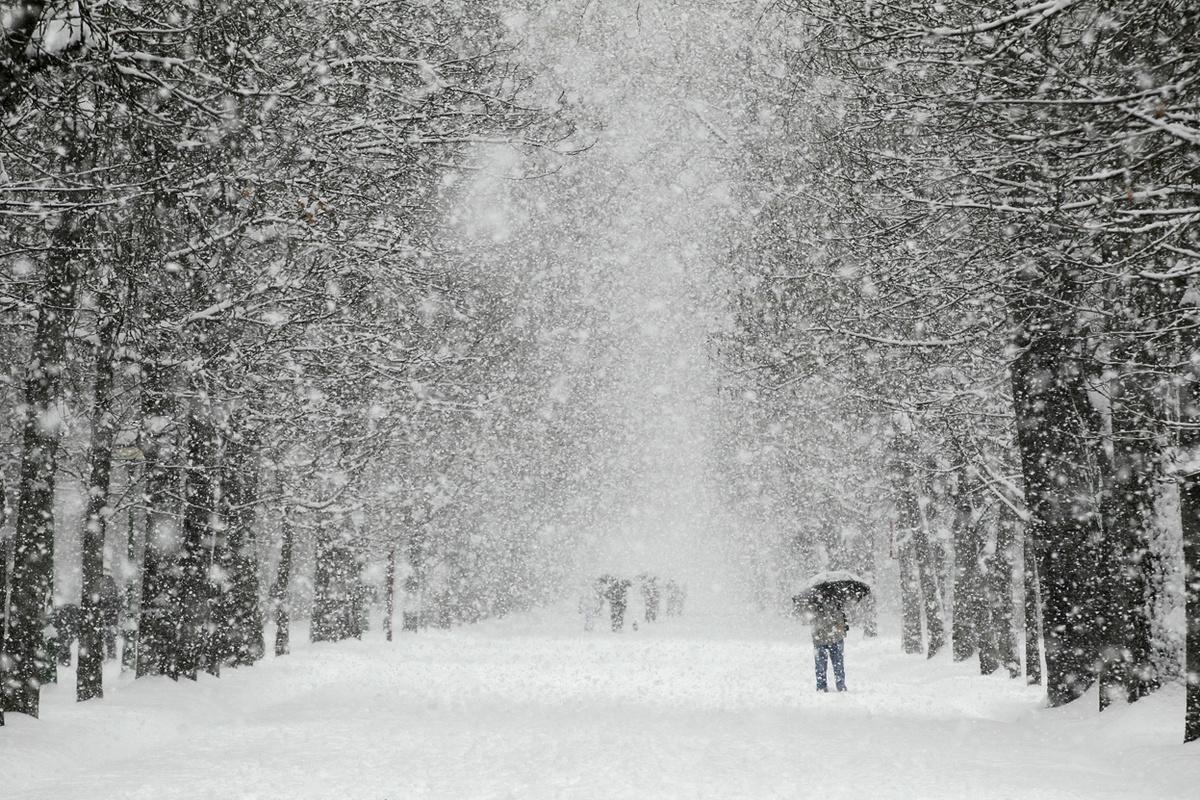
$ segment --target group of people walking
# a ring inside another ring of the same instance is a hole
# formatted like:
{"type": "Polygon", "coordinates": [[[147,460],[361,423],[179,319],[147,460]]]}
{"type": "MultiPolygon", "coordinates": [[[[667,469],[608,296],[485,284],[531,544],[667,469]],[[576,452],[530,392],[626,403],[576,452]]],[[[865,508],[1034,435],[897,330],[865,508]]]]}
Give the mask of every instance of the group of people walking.
{"type": "MultiPolygon", "coordinates": [[[[834,676],[834,687],[839,692],[847,691],[844,645],[849,626],[847,607],[870,594],[869,584],[846,572],[820,576],[793,599],[795,610],[801,618],[811,626],[811,638],[814,650],[814,671],[817,692],[829,691],[828,671],[831,665],[834,676]]],[[[657,576],[643,571],[632,579],[605,574],[588,583],[578,600],[585,631],[592,631],[603,616],[606,604],[612,632],[623,631],[631,592],[635,585],[642,599],[645,623],[656,622],[661,606],[666,616],[682,616],[687,593],[686,585],[669,578],[661,582],[657,576]]]]}
{"type": "MultiPolygon", "coordinates": [[[[609,611],[609,619],[612,631],[618,632],[624,629],[631,589],[636,585],[641,596],[645,623],[657,621],[661,606],[666,616],[682,616],[687,590],[686,585],[669,578],[660,585],[658,577],[648,573],[641,573],[631,579],[605,574],[591,582],[580,598],[579,609],[583,617],[585,631],[594,631],[596,621],[602,617],[606,603],[609,611]]],[[[632,627],[638,628],[635,620],[632,627]]]]}

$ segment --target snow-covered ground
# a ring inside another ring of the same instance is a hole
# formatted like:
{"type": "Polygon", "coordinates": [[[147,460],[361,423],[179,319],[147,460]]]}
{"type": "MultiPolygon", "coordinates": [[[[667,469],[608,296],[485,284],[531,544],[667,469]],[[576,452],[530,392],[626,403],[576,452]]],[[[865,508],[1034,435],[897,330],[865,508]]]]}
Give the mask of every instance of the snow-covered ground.
{"type": "Polygon", "coordinates": [[[1182,692],[1173,688],[1135,705],[1096,714],[1093,703],[1054,711],[1041,708],[1042,692],[1001,676],[982,678],[968,665],[901,655],[895,639],[861,640],[855,631],[847,647],[850,693],[819,695],[812,689],[811,654],[804,628],[781,619],[712,617],[671,620],[620,635],[578,632],[570,615],[545,612],[454,631],[402,636],[392,645],[379,640],[298,647],[292,655],[194,683],[112,678],[105,701],[73,704],[69,684],[48,689],[41,721],[14,715],[0,732],[0,798],[221,798],[606,798],[874,798],[1167,799],[1200,797],[1200,747],[1180,745],[1182,692]]]}

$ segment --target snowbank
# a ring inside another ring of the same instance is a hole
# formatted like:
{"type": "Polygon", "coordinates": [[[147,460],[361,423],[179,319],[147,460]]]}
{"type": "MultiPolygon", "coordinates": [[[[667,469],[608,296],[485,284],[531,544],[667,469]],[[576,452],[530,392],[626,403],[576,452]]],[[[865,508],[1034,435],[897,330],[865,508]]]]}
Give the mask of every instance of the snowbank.
{"type": "Polygon", "coordinates": [[[503,619],[459,630],[402,635],[392,644],[377,640],[300,646],[293,655],[193,683],[113,678],[105,701],[74,705],[69,682],[47,691],[42,721],[11,715],[0,737],[6,800],[22,798],[438,798],[970,798],[1191,799],[1200,780],[1200,747],[1180,745],[1182,693],[1174,687],[1144,701],[1097,714],[1092,704],[1045,710],[1040,690],[1000,676],[979,677],[972,665],[902,655],[895,640],[850,638],[847,649],[849,694],[815,694],[806,628],[784,620],[742,616],[672,619],[633,632],[584,634],[568,610],[503,619]]]}

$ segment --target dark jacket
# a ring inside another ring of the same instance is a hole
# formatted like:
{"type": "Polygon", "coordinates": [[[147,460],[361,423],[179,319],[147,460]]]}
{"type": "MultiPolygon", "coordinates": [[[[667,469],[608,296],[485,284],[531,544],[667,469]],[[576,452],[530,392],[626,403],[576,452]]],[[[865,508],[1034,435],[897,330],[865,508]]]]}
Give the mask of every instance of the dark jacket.
{"type": "Polygon", "coordinates": [[[812,643],[817,646],[836,644],[844,639],[848,627],[845,613],[842,609],[822,607],[809,612],[808,616],[812,627],[812,643]]]}

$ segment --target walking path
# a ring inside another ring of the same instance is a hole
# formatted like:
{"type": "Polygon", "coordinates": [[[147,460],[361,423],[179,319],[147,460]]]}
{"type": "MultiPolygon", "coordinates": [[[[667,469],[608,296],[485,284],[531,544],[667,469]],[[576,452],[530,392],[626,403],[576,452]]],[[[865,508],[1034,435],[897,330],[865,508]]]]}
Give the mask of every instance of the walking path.
{"type": "Polygon", "coordinates": [[[1200,785],[1200,749],[1179,745],[1182,694],[1178,689],[1098,717],[1091,705],[1050,711],[1041,708],[1041,692],[1001,676],[981,677],[968,665],[901,655],[894,639],[862,640],[855,630],[847,647],[850,693],[819,695],[811,687],[811,651],[803,628],[783,620],[679,619],[619,635],[575,631],[575,620],[546,613],[454,631],[403,636],[391,645],[379,640],[299,647],[291,656],[193,683],[113,679],[105,701],[74,705],[67,685],[48,690],[42,721],[12,715],[0,734],[0,796],[7,798],[221,798],[659,798],[954,798],[1184,800],[1200,785]]]}

